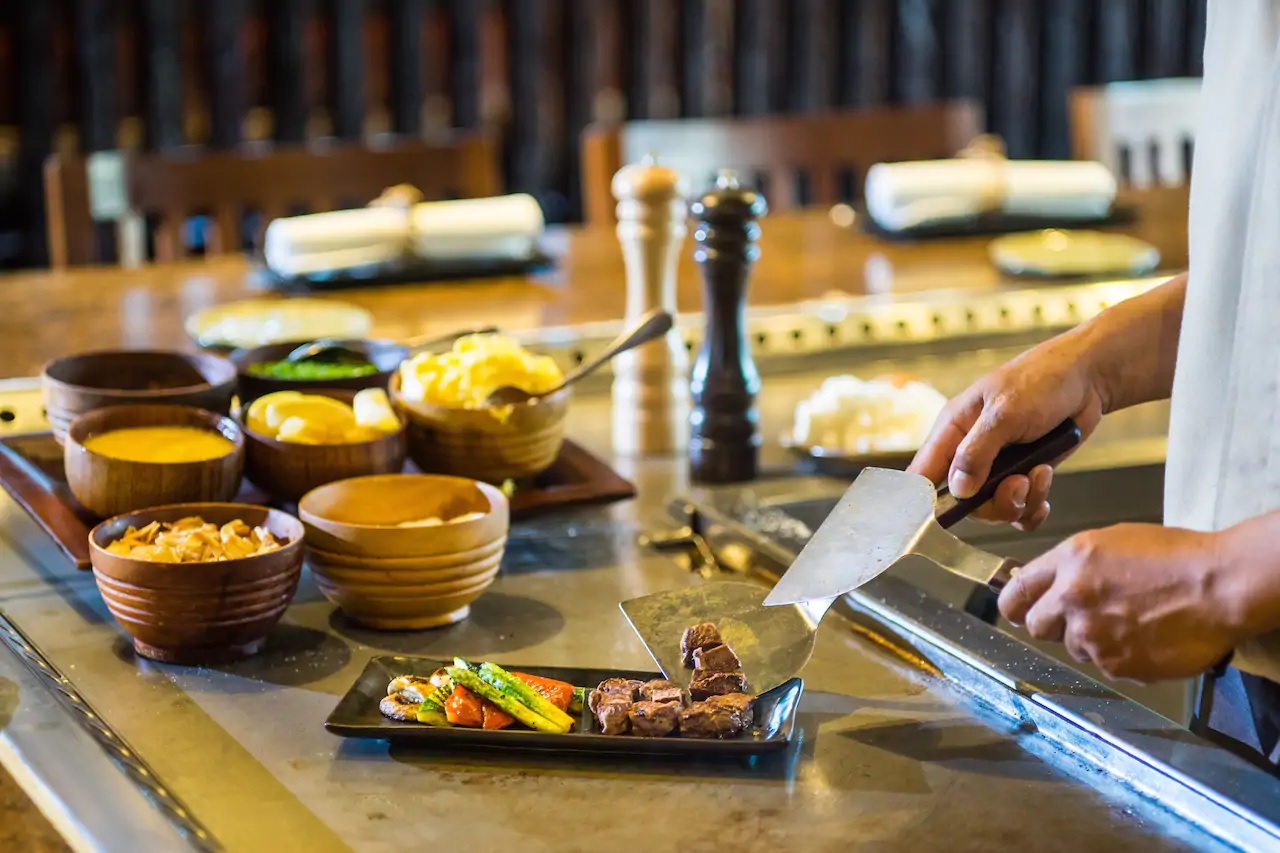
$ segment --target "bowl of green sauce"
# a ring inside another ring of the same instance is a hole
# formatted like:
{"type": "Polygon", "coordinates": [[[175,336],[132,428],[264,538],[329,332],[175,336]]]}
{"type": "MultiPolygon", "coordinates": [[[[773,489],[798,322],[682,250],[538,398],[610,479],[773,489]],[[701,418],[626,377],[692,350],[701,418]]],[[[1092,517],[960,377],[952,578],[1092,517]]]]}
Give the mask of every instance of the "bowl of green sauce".
{"type": "Polygon", "coordinates": [[[351,357],[335,358],[316,358],[299,362],[286,362],[285,357],[295,348],[309,342],[304,340],[272,344],[234,351],[230,357],[237,368],[242,404],[261,396],[281,390],[296,390],[305,391],[317,388],[356,390],[372,387],[386,387],[390,377],[407,354],[407,348],[392,341],[369,341],[369,360],[351,357]]]}

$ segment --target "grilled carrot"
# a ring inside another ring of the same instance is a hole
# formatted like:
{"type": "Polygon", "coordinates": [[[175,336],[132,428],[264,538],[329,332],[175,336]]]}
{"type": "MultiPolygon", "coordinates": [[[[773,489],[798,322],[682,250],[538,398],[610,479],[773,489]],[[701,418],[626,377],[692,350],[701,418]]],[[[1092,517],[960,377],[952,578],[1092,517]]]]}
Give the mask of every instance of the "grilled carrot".
{"type": "Polygon", "coordinates": [[[515,723],[515,718],[487,700],[483,700],[482,704],[483,716],[483,728],[490,730],[503,729],[515,723]]]}
{"type": "Polygon", "coordinates": [[[513,672],[512,676],[518,679],[543,697],[553,705],[562,711],[567,711],[572,701],[574,693],[574,687],[566,682],[534,676],[523,673],[513,672]]]}
{"type": "Polygon", "coordinates": [[[480,728],[484,726],[484,712],[481,699],[462,686],[457,686],[445,702],[446,718],[450,724],[465,727],[480,728]]]}

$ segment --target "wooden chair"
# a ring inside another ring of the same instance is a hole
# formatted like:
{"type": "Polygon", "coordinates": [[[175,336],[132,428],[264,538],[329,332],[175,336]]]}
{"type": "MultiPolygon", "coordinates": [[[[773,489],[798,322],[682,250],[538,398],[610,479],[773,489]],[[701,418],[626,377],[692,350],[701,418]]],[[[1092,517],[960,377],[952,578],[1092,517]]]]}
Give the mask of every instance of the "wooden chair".
{"type": "Polygon", "coordinates": [[[776,115],[754,118],[636,121],[613,127],[592,126],[584,132],[582,147],[584,209],[589,223],[614,223],[616,203],[609,188],[614,174],[624,164],[638,161],[652,151],[663,164],[675,169],[689,182],[690,193],[698,193],[710,185],[718,168],[733,168],[764,192],[772,210],[859,199],[866,170],[876,162],[950,157],[980,133],[984,124],[982,109],[971,101],[952,101],[927,105],[799,115],[776,115]]]}
{"type": "Polygon", "coordinates": [[[1108,166],[1122,183],[1141,188],[1154,185],[1177,186],[1189,182],[1192,150],[1199,108],[1200,82],[1199,78],[1170,78],[1161,80],[1126,82],[1074,89],[1070,95],[1070,110],[1073,158],[1099,161],[1108,166]]]}
{"type": "Polygon", "coordinates": [[[384,148],[344,144],[304,147],[269,147],[221,152],[192,148],[157,154],[127,153],[94,162],[82,157],[66,160],[54,155],[44,164],[49,252],[53,268],[103,261],[113,224],[119,259],[126,263],[140,261],[149,234],[156,260],[173,260],[188,254],[183,232],[192,217],[203,217],[205,254],[243,252],[247,234],[254,250],[259,250],[265,224],[278,216],[364,206],[391,185],[411,184],[429,200],[497,195],[500,185],[495,150],[485,137],[467,134],[442,145],[414,141],[384,148]]]}

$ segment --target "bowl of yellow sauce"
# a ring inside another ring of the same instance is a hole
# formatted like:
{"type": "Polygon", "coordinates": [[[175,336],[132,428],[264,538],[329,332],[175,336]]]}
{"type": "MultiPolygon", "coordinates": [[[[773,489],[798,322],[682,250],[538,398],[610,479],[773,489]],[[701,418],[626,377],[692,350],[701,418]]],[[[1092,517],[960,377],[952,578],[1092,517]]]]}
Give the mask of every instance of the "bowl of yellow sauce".
{"type": "Polygon", "coordinates": [[[239,490],[244,462],[244,434],[232,418],[197,408],[163,404],[136,404],[95,409],[76,418],[69,426],[64,447],[64,464],[70,491],[83,506],[97,516],[108,517],[153,506],[189,502],[218,502],[231,500],[239,490]]]}

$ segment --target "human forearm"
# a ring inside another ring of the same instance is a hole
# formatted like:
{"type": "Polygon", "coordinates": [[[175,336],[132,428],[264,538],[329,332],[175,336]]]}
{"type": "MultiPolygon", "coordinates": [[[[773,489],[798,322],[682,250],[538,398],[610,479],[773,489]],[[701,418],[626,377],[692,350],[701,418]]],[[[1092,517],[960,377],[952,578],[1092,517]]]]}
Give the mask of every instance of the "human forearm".
{"type": "Polygon", "coordinates": [[[1154,400],[1167,398],[1171,394],[1187,279],[1185,272],[1141,295],[1113,306],[1068,334],[1078,337],[1086,354],[1084,362],[1102,399],[1104,414],[1154,400]]]}
{"type": "Polygon", "coordinates": [[[1280,510],[1246,520],[1215,535],[1217,543],[1212,566],[1217,590],[1206,590],[1220,602],[1226,622],[1247,639],[1280,630],[1280,510]]]}

